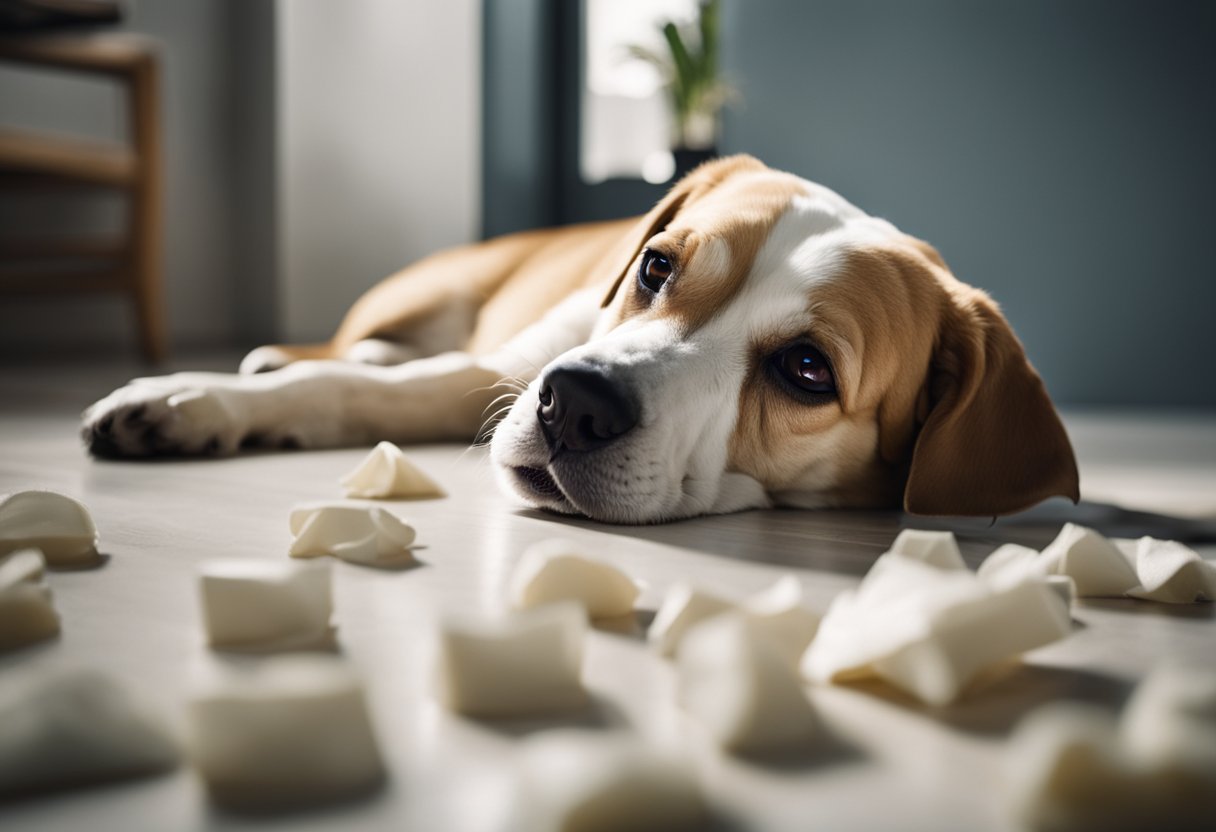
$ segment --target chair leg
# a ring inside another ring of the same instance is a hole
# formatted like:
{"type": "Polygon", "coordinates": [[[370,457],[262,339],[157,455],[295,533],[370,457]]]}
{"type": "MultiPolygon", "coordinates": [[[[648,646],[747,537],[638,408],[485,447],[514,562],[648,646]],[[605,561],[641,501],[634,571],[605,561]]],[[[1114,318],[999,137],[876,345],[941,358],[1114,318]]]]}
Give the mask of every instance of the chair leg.
{"type": "Polygon", "coordinates": [[[162,219],[159,195],[156,191],[156,185],[142,183],[131,196],[129,212],[130,242],[130,267],[131,293],[136,315],[139,347],[144,360],[153,364],[162,362],[166,358],[167,345],[162,286],[162,254],[161,247],[162,219]]]}
{"type": "Polygon", "coordinates": [[[140,160],[141,176],[132,194],[129,219],[131,242],[132,290],[138,322],[140,347],[145,360],[155,363],[165,360],[167,344],[162,287],[163,257],[162,240],[163,230],[162,173],[158,81],[158,64],[154,58],[148,58],[131,77],[131,110],[133,138],[140,160]]]}

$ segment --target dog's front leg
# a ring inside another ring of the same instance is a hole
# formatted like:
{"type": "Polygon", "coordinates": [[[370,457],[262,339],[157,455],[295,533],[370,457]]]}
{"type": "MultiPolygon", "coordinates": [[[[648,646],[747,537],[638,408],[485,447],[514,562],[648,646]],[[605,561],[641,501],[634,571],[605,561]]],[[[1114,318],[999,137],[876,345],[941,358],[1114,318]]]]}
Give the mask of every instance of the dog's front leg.
{"type": "Polygon", "coordinates": [[[507,388],[501,387],[502,373],[464,353],[450,353],[394,367],[380,367],[339,362],[300,362],[274,372],[255,376],[183,373],[158,378],[138,379],[91,406],[84,416],[84,438],[91,452],[101,456],[224,455],[245,447],[325,448],[368,443],[381,439],[408,442],[472,439],[480,427],[489,403],[507,388]]]}
{"type": "Polygon", "coordinates": [[[483,427],[496,400],[530,382],[550,359],[586,340],[599,308],[594,293],[579,293],[494,352],[480,357],[458,351],[388,367],[332,361],[302,361],[272,372],[249,376],[207,373],[185,373],[136,380],[89,407],[83,418],[83,437],[91,452],[101,456],[224,455],[245,447],[320,448],[364,444],[379,440],[414,442],[473,439],[483,427]]]}

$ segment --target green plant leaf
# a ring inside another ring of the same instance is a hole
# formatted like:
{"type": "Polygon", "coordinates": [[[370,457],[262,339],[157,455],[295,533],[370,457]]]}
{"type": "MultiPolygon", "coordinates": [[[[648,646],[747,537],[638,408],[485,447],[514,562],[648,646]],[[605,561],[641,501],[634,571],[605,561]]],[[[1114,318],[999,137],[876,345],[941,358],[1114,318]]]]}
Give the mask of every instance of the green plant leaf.
{"type": "Polygon", "coordinates": [[[668,22],[663,28],[663,33],[671,52],[676,72],[676,76],[672,91],[676,103],[678,120],[682,121],[691,108],[696,96],[696,90],[698,86],[695,67],[678,30],[674,22],[668,22]]]}

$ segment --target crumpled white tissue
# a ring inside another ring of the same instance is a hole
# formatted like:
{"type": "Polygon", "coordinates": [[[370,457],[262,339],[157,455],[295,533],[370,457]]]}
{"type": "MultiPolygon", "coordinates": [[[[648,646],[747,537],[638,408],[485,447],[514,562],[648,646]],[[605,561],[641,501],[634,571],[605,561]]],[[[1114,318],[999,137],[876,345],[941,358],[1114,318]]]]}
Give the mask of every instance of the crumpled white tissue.
{"type": "Polygon", "coordinates": [[[1035,575],[1047,578],[1066,577],[1073,580],[1077,597],[1132,597],[1166,603],[1188,603],[1216,599],[1216,567],[1181,543],[1145,537],[1135,541],[1108,540],[1094,530],[1067,523],[1056,539],[1040,553],[1028,548],[1010,544],[999,548],[980,565],[977,574],[999,586],[1035,575]]]}
{"type": "Polygon", "coordinates": [[[770,586],[745,598],[737,603],[682,582],[673,584],[666,593],[648,632],[648,641],[662,655],[668,657],[675,655],[684,636],[696,624],[727,612],[741,611],[752,620],[753,630],[792,665],[796,665],[799,657],[814,636],[819,624],[819,616],[805,606],[801,583],[791,574],[783,576],[770,586]]]}
{"type": "Polygon", "coordinates": [[[308,649],[332,649],[335,645],[334,628],[331,624],[332,606],[331,571],[328,564],[303,564],[279,561],[233,559],[210,561],[203,564],[200,571],[200,590],[204,625],[209,644],[216,648],[235,651],[262,652],[308,649]]]}
{"type": "Polygon", "coordinates": [[[1216,670],[1164,666],[1156,670],[1140,684],[1119,719],[1100,706],[1076,703],[1055,703],[1036,710],[1018,725],[1011,740],[1007,760],[1007,791],[1018,822],[1037,829],[1097,832],[1150,829],[1201,830],[1216,828],[1216,670]]]}
{"type": "Polygon", "coordinates": [[[792,573],[783,576],[767,588],[745,598],[738,607],[750,621],[749,631],[786,662],[789,667],[796,668],[801,656],[814,637],[820,624],[820,616],[806,606],[801,582],[792,573]]]}
{"type": "Polygon", "coordinates": [[[1126,594],[1132,597],[1166,603],[1182,604],[1216,600],[1216,565],[1203,559],[1193,550],[1178,541],[1161,540],[1145,536],[1134,542],[1134,563],[1139,585],[1128,590],[1126,594]]]}
{"type": "Polygon", "coordinates": [[[569,600],[581,603],[591,618],[613,618],[631,614],[640,589],[636,583],[625,573],[610,564],[583,556],[579,546],[569,541],[553,539],[535,544],[526,550],[508,579],[507,600],[513,609],[526,609],[557,601],[569,600]]]}
{"type": "Polygon", "coordinates": [[[514,828],[534,832],[678,832],[704,829],[710,815],[691,767],[686,762],[663,751],[652,749],[636,738],[619,734],[604,734],[566,729],[546,732],[526,742],[520,757],[514,828]]]}
{"type": "Polygon", "coordinates": [[[647,635],[649,642],[662,655],[668,657],[674,656],[684,635],[697,623],[711,617],[733,609],[737,606],[731,601],[693,587],[685,583],[676,583],[669,588],[652,622],[647,635]]]}
{"type": "Polygon", "coordinates": [[[251,809],[283,809],[345,799],[372,789],[384,780],[384,765],[361,682],[341,659],[317,655],[266,658],[255,665],[218,667],[197,682],[187,713],[190,756],[216,802],[251,809]]]}
{"type": "Polygon", "coordinates": [[[290,515],[290,531],[295,536],[290,549],[290,556],[298,558],[310,558],[331,555],[350,562],[376,567],[393,568],[411,565],[416,562],[410,548],[417,537],[414,528],[386,509],[374,506],[354,506],[342,504],[311,504],[294,507],[290,515]]]}
{"type": "Polygon", "coordinates": [[[981,670],[1065,636],[1070,628],[1068,608],[1056,592],[1040,580],[1020,581],[1002,589],[965,570],[944,570],[903,555],[890,553],[879,558],[856,590],[845,590],[833,600],[801,662],[802,673],[813,681],[824,682],[877,677],[930,705],[944,705],[954,701],[981,670]]]}
{"type": "Polygon", "coordinates": [[[954,535],[949,531],[930,531],[911,529],[905,529],[896,537],[889,550],[940,568],[960,570],[967,568],[954,535]]]}
{"type": "MultiPolygon", "coordinates": [[[[24,677],[15,676],[0,687],[0,796],[10,796],[156,774],[170,770],[179,763],[178,744],[161,720],[142,703],[136,692],[97,670],[33,671],[24,677]]],[[[7,673],[21,673],[15,667],[7,673]]]]}
{"type": "Polygon", "coordinates": [[[795,668],[758,627],[758,621],[739,611],[716,616],[693,627],[679,646],[677,666],[679,697],[684,708],[699,721],[723,748],[738,753],[762,756],[805,751],[822,731],[795,668]]]}
{"type": "Polygon", "coordinates": [[[581,677],[585,633],[588,625],[586,610],[577,602],[563,601],[494,618],[447,617],[439,623],[439,673],[437,694],[453,712],[480,718],[503,718],[536,716],[582,708],[588,703],[581,677]]]}
{"type": "Polygon", "coordinates": [[[423,499],[446,497],[446,493],[436,482],[413,464],[395,444],[388,442],[379,442],[368,454],[356,468],[341,478],[340,483],[343,487],[345,496],[355,498],[406,499],[423,499]]]}
{"type": "Polygon", "coordinates": [[[51,491],[29,490],[0,497],[0,555],[26,548],[39,549],[50,567],[79,568],[93,566],[102,561],[97,549],[98,534],[90,514],[82,504],[71,498],[51,491]]]}
{"type": "Polygon", "coordinates": [[[41,552],[31,549],[17,551],[0,560],[0,650],[13,649],[48,639],[60,632],[59,618],[52,602],[52,594],[44,579],[45,563],[41,552]]]}

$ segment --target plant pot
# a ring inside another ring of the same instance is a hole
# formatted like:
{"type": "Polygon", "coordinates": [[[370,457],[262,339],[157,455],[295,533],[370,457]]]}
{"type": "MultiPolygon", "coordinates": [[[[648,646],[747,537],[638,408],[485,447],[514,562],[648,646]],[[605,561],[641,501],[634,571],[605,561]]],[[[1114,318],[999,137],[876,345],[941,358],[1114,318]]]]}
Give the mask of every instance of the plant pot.
{"type": "Polygon", "coordinates": [[[702,163],[715,159],[718,155],[716,148],[693,149],[684,147],[677,147],[672,150],[675,168],[674,169],[673,180],[678,180],[702,163]]]}

